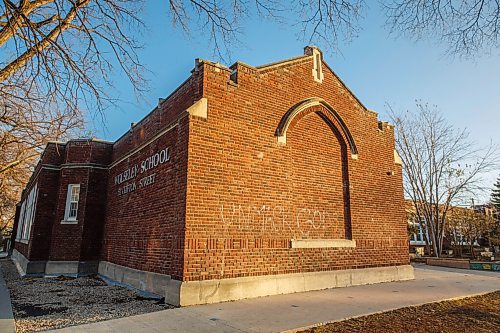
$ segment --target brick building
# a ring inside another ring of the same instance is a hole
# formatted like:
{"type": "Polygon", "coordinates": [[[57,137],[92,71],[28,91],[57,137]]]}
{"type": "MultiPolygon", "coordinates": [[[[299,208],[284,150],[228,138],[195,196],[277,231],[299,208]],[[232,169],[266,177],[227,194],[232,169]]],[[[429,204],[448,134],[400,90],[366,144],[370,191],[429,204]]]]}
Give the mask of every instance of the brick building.
{"type": "Polygon", "coordinates": [[[184,305],[207,303],[259,296],[413,278],[413,271],[409,264],[407,226],[403,200],[401,163],[395,152],[393,126],[377,120],[377,115],[362,104],[322,59],[319,49],[307,46],[303,56],[257,67],[238,62],[229,68],[209,61],[197,60],[191,76],[149,114],[115,142],[80,140],[48,144],[23,195],[16,222],[17,234],[13,256],[23,273],[48,275],[98,273],[133,287],[164,295],[169,303],[184,305]]]}

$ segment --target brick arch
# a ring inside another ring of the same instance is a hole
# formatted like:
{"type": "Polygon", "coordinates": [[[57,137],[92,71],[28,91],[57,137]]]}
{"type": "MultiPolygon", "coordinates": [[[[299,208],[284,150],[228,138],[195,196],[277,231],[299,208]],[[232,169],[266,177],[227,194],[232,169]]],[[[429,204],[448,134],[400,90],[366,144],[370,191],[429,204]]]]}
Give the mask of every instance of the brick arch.
{"type": "Polygon", "coordinates": [[[313,107],[321,106],[324,109],[323,114],[325,121],[327,121],[331,127],[340,130],[340,131],[347,142],[351,153],[352,158],[357,159],[358,151],[353,137],[344,121],[335,109],[323,99],[316,97],[312,97],[296,104],[286,112],[280,121],[276,129],[275,134],[279,143],[286,144],[286,133],[292,123],[296,120],[300,119],[300,116],[307,114],[314,109],[313,107]]]}
{"type": "MultiPolygon", "coordinates": [[[[329,128],[333,135],[334,139],[340,150],[340,167],[342,203],[339,207],[343,207],[343,239],[352,240],[351,204],[349,169],[350,164],[349,157],[356,158],[353,151],[357,152],[356,147],[351,144],[348,137],[349,133],[342,131],[338,118],[334,117],[326,107],[322,104],[308,104],[307,107],[301,108],[299,112],[290,117],[283,132],[286,139],[286,131],[289,131],[289,140],[292,141],[294,136],[294,130],[303,119],[313,114],[329,128]]],[[[334,145],[334,142],[329,143],[334,145]]]]}

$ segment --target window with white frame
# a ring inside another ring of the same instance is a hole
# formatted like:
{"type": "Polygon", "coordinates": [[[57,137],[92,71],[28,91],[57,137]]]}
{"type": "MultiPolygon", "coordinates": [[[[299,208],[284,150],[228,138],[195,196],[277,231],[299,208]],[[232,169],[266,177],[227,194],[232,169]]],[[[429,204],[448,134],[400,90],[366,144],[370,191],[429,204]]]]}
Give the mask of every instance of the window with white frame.
{"type": "Polygon", "coordinates": [[[16,236],[16,240],[20,240],[21,239],[23,227],[25,210],[26,203],[24,200],[21,205],[19,218],[18,223],[17,231],[16,236]]]}
{"type": "Polygon", "coordinates": [[[420,223],[418,221],[414,221],[410,222],[409,223],[413,224],[415,232],[411,234],[410,239],[410,244],[413,245],[425,245],[426,236],[428,236],[425,220],[424,218],[420,223]]]}
{"type": "Polygon", "coordinates": [[[36,204],[38,191],[37,185],[36,183],[29,193],[27,197],[23,200],[20,211],[16,240],[26,241],[30,239],[31,228],[34,220],[36,208],[36,204]]]}
{"type": "Polygon", "coordinates": [[[64,218],[64,222],[76,222],[77,220],[78,207],[80,190],[80,185],[78,184],[69,184],[68,189],[66,201],[65,213],[64,218]]]}

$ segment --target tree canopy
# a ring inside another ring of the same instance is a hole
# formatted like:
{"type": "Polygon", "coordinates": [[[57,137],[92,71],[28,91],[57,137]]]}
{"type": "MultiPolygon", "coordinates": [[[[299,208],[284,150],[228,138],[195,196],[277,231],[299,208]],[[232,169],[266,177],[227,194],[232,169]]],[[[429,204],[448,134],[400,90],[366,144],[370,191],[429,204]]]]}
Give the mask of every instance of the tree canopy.
{"type": "Polygon", "coordinates": [[[434,107],[424,104],[417,104],[416,112],[397,113],[393,111],[391,118],[395,125],[395,139],[396,149],[400,155],[403,163],[403,184],[405,196],[411,199],[414,207],[417,221],[424,221],[429,233],[429,241],[435,256],[440,256],[443,249],[443,243],[448,221],[447,216],[453,204],[466,202],[484,189],[481,176],[495,169],[498,164],[498,152],[493,145],[482,149],[473,144],[466,130],[458,130],[448,123],[444,116],[434,107]]]}

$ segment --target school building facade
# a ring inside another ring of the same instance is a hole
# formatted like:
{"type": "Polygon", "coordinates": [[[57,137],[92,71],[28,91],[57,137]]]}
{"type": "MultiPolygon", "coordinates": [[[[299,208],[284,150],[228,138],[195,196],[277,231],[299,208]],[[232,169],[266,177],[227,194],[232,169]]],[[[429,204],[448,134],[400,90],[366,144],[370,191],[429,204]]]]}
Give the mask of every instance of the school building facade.
{"type": "Polygon", "coordinates": [[[302,56],[258,67],[238,62],[229,67],[197,58],[191,76],[149,114],[115,142],[81,139],[48,144],[23,194],[16,220],[17,232],[13,259],[24,274],[45,275],[71,274],[78,275],[97,273],[124,284],[165,296],[166,302],[177,305],[203,304],[252,297],[414,278],[409,261],[407,227],[402,186],[402,166],[394,147],[393,125],[377,120],[377,114],[364,106],[323,60],[319,48],[306,47],[302,56]]]}

